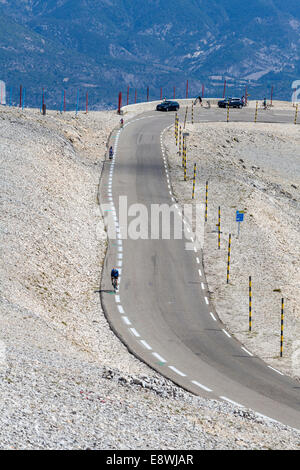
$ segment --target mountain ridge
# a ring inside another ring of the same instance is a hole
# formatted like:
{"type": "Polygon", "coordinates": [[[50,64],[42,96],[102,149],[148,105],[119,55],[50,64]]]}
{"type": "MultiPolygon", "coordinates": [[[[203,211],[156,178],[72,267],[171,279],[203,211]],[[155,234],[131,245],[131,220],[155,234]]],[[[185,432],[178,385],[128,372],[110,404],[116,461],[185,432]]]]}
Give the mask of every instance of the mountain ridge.
{"type": "Polygon", "coordinates": [[[133,96],[132,89],[136,87],[138,100],[145,100],[147,85],[150,89],[150,99],[159,99],[161,86],[167,95],[172,95],[175,85],[177,96],[184,96],[187,78],[191,96],[199,93],[204,82],[206,95],[222,95],[225,77],[231,94],[243,94],[247,84],[253,98],[260,99],[269,94],[273,84],[276,98],[291,99],[291,84],[300,74],[299,40],[300,26],[300,4],[294,0],[287,4],[282,0],[254,0],[249,4],[234,0],[191,1],[178,0],[175,5],[169,0],[141,0],[137,3],[127,0],[45,0],[15,0],[12,4],[5,0],[0,0],[1,24],[12,25],[5,35],[0,33],[0,61],[2,72],[1,78],[9,85],[17,87],[21,81],[30,88],[28,94],[33,104],[39,103],[41,87],[47,89],[49,106],[58,106],[62,89],[66,89],[70,107],[75,107],[77,89],[80,88],[82,98],[87,90],[91,90],[91,104],[96,109],[116,106],[118,92],[131,88],[131,103],[133,96]]]}

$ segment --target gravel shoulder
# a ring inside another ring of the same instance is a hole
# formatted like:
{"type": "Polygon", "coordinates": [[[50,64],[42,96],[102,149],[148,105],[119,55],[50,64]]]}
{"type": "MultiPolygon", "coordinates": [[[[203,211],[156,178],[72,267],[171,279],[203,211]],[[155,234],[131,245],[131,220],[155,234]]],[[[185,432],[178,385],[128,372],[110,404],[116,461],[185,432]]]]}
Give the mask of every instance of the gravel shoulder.
{"type": "Polygon", "coordinates": [[[100,305],[99,288],[106,245],[98,234],[104,230],[97,199],[99,181],[108,137],[120,119],[114,112],[98,112],[83,114],[48,112],[43,118],[37,110],[20,110],[0,106],[1,211],[0,216],[1,255],[0,276],[0,449],[269,449],[298,449],[299,433],[285,426],[260,418],[250,411],[239,409],[228,404],[194,397],[178,388],[132,356],[109,328],[100,305]]]}

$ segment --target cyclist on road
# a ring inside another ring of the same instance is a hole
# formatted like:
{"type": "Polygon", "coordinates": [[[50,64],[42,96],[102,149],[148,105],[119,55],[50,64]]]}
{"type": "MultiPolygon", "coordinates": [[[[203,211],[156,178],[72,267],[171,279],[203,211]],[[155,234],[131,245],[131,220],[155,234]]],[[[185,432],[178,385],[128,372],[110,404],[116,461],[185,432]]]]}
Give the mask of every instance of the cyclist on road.
{"type": "Polygon", "coordinates": [[[117,290],[118,286],[118,284],[119,272],[117,268],[113,267],[111,273],[111,281],[115,291],[117,290]]]}
{"type": "Polygon", "coordinates": [[[120,123],[120,128],[123,128],[124,121],[123,118],[121,118],[120,123]]]}
{"type": "Polygon", "coordinates": [[[113,154],[114,154],[112,146],[109,148],[109,158],[112,159],[113,158],[113,154]]]}

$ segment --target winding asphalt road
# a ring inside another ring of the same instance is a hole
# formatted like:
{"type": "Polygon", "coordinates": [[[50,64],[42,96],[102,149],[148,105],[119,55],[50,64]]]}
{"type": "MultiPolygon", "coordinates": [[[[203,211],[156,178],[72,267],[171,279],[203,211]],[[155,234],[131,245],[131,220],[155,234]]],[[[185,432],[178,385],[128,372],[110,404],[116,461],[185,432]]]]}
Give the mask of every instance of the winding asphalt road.
{"type": "MultiPolygon", "coordinates": [[[[186,240],[123,239],[126,232],[126,219],[119,212],[119,196],[127,196],[128,207],[136,203],[143,203],[149,210],[152,204],[175,204],[169,181],[168,169],[161,141],[161,133],[174,122],[174,113],[159,113],[152,111],[138,116],[126,124],[123,129],[114,133],[111,140],[115,150],[115,156],[112,162],[106,161],[102,176],[99,194],[100,203],[105,205],[105,215],[112,218],[117,230],[116,237],[110,237],[105,263],[101,288],[101,299],[104,310],[112,328],[132,353],[183,388],[204,397],[232,402],[300,430],[300,384],[269,366],[245,348],[231,336],[217,316],[210,302],[202,261],[202,253],[196,248],[186,249],[186,240]],[[111,291],[110,272],[113,265],[120,269],[120,289],[116,295],[111,291]]],[[[260,111],[258,121],[269,122],[293,122],[293,112],[260,111]]],[[[197,108],[196,121],[226,121],[226,110],[211,109],[207,110],[197,108]]],[[[253,121],[254,110],[245,109],[230,111],[230,121],[253,121]]],[[[175,217],[181,218],[180,207],[176,205],[175,217]]]]}

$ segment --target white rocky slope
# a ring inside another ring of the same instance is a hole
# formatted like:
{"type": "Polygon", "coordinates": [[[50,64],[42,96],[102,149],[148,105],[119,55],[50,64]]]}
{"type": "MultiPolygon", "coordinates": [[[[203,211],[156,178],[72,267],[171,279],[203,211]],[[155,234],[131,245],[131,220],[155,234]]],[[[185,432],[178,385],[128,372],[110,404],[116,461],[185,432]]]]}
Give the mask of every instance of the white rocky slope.
{"type": "Polygon", "coordinates": [[[49,113],[44,118],[35,110],[20,110],[0,107],[1,208],[0,217],[1,241],[0,296],[0,448],[5,449],[236,449],[250,448],[295,449],[299,447],[299,433],[287,427],[264,420],[247,411],[222,403],[197,398],[179,389],[133,357],[112,333],[104,317],[99,300],[99,288],[105,245],[96,235],[102,225],[97,204],[97,191],[108,135],[119,120],[115,113],[103,112],[77,115],[49,113]]]}

